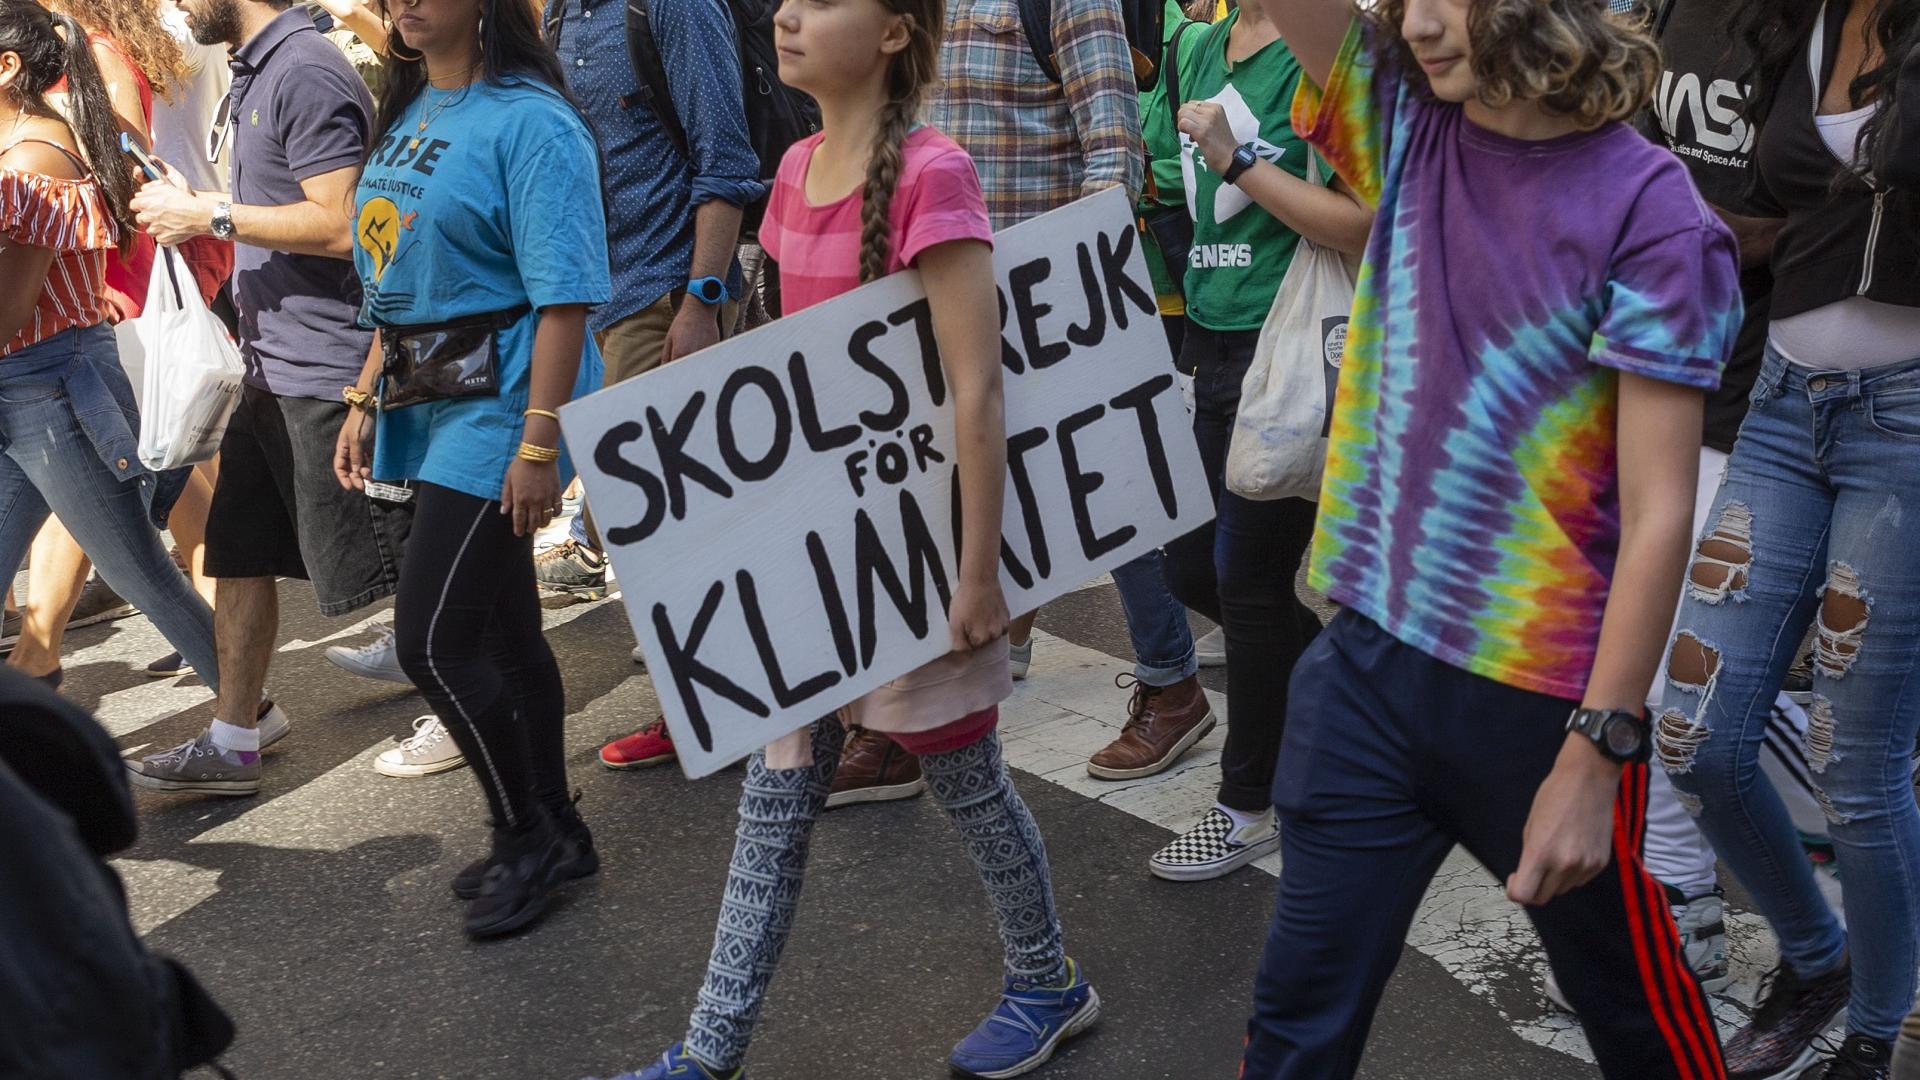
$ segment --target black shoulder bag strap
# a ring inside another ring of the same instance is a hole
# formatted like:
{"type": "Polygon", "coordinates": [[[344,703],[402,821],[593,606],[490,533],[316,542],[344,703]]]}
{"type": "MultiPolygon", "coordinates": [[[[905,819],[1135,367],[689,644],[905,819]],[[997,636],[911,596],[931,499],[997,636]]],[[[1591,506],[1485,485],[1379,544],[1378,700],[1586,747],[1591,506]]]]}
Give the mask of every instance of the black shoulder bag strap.
{"type": "Polygon", "coordinates": [[[1018,0],[1018,10],[1030,51],[1047,77],[1056,84],[1062,84],[1062,78],[1058,70],[1052,34],[1052,0],[1018,0]]]}
{"type": "Polygon", "coordinates": [[[626,35],[630,64],[640,86],[625,102],[629,107],[637,103],[646,104],[652,109],[682,157],[691,157],[687,135],[674,107],[663,61],[651,29],[648,0],[626,0],[626,35]]]}
{"type": "Polygon", "coordinates": [[[1162,61],[1162,76],[1169,108],[1177,129],[1179,109],[1183,102],[1179,85],[1178,62],[1180,41],[1183,35],[1197,23],[1184,21],[1175,31],[1174,35],[1168,42],[1162,61]]]}

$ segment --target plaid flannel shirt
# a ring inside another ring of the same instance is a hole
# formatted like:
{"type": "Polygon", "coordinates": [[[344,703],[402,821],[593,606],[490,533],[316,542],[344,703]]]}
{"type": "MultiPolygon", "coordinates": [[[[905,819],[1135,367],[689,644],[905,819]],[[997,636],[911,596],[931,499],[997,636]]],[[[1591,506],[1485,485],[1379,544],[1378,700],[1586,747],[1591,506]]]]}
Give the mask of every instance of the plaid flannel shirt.
{"type": "Polygon", "coordinates": [[[1109,186],[1123,186],[1130,200],[1138,198],[1143,168],[1137,89],[1122,14],[1116,0],[1052,0],[1054,45],[1061,79],[1057,84],[1044,72],[1029,46],[1016,0],[950,0],[940,83],[929,98],[924,119],[956,141],[974,159],[994,229],[1002,229],[1109,186]]]}

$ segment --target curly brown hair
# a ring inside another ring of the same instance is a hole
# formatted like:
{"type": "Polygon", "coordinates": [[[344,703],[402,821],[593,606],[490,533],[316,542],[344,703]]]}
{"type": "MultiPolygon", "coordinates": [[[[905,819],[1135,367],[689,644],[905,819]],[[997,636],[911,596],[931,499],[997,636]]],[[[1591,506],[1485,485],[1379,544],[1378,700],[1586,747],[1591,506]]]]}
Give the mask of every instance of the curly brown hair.
{"type": "MultiPolygon", "coordinates": [[[[1663,63],[1657,46],[1640,19],[1608,12],[1606,0],[1472,0],[1468,19],[1473,69],[1481,102],[1495,109],[1514,101],[1537,101],[1551,111],[1574,119],[1583,130],[1632,117],[1650,100],[1663,63]]],[[[1408,0],[1382,0],[1366,14],[1383,46],[1396,54],[1404,70],[1416,76],[1421,71],[1400,31],[1408,0]]]]}
{"type": "Polygon", "coordinates": [[[46,0],[48,7],[71,16],[89,32],[108,37],[126,53],[128,59],[146,78],[157,96],[170,99],[172,89],[181,83],[187,74],[187,63],[181,45],[162,23],[157,5],[151,0],[46,0]]]}

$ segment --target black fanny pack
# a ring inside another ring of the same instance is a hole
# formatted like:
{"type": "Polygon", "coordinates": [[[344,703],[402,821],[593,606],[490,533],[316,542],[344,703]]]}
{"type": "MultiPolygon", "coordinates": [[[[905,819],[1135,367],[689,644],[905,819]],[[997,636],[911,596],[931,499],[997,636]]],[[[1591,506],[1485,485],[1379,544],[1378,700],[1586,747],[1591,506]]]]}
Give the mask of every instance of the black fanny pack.
{"type": "Polygon", "coordinates": [[[469,316],[438,323],[380,327],[383,357],[379,402],[381,410],[394,410],[433,401],[498,395],[497,335],[532,311],[530,305],[523,304],[511,309],[469,316]]]}

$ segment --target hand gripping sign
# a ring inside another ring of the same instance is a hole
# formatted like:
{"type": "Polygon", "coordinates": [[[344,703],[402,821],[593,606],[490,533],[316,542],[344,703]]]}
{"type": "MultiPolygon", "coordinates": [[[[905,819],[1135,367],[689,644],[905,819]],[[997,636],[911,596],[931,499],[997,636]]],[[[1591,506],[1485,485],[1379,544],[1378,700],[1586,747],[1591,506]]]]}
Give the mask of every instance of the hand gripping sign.
{"type": "MultiPolygon", "coordinates": [[[[563,423],[686,773],[704,776],[943,654],[950,643],[945,611],[957,579],[958,499],[952,411],[919,274],[909,271],[879,281],[566,406],[563,423]]],[[[1000,575],[1010,611],[1025,612],[1202,524],[1213,515],[1209,491],[1174,374],[1129,205],[1114,189],[1010,228],[996,236],[1008,458],[1000,575]]]]}

